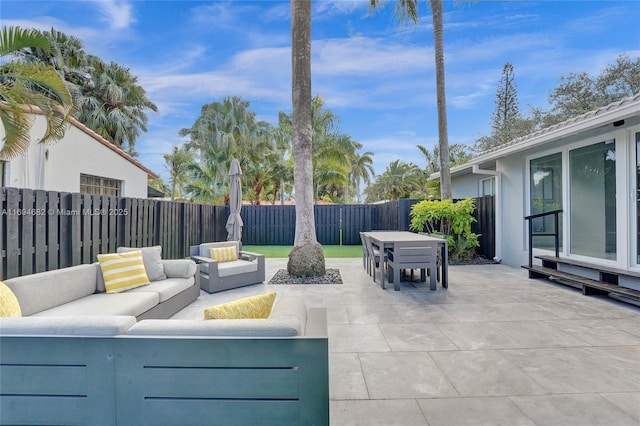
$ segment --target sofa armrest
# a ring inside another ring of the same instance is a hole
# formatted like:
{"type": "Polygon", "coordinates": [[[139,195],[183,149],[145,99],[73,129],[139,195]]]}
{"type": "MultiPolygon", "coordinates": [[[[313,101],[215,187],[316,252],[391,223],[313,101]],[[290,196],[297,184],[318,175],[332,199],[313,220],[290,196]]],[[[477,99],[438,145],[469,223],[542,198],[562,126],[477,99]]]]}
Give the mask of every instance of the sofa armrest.
{"type": "Polygon", "coordinates": [[[246,251],[240,251],[240,257],[245,259],[248,260],[252,260],[256,258],[264,257],[264,255],[258,253],[246,251]]]}
{"type": "Polygon", "coordinates": [[[218,262],[208,257],[206,257],[197,255],[194,255],[190,256],[190,259],[194,261],[196,264],[205,263],[218,262]]]}
{"type": "Polygon", "coordinates": [[[189,278],[193,277],[196,273],[197,268],[196,264],[193,260],[185,259],[177,259],[171,260],[163,259],[162,261],[165,275],[169,278],[189,278]]]}

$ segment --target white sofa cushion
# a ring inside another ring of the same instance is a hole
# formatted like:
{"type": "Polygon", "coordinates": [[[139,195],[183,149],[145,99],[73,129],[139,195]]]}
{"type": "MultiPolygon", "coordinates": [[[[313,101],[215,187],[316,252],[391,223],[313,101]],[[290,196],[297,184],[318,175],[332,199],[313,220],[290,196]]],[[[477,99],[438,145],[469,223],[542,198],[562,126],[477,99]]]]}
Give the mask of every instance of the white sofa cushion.
{"type": "Polygon", "coordinates": [[[246,337],[291,337],[299,335],[299,331],[295,322],[283,320],[265,319],[212,320],[142,320],[128,330],[127,334],[134,335],[192,336],[223,336],[246,337]]]}
{"type": "Polygon", "coordinates": [[[185,259],[176,259],[172,260],[162,260],[164,272],[168,278],[190,278],[194,277],[197,269],[197,265],[193,260],[185,259]]]}
{"type": "Polygon", "coordinates": [[[307,318],[307,306],[302,297],[298,296],[286,296],[277,298],[268,319],[284,321],[295,323],[299,334],[305,334],[307,318]]]}
{"type": "Polygon", "coordinates": [[[0,318],[0,334],[5,335],[70,335],[93,336],[109,336],[125,334],[128,329],[136,324],[136,318],[132,316],[89,316],[79,317],[75,316],[47,317],[39,317],[8,318],[0,318]]]}
{"type": "Polygon", "coordinates": [[[23,316],[27,316],[59,306],[93,294],[96,290],[96,266],[84,264],[71,267],[9,279],[3,282],[12,290],[19,302],[23,316]]]}
{"type": "Polygon", "coordinates": [[[304,335],[306,326],[307,314],[307,308],[303,298],[296,296],[286,296],[277,298],[268,319],[199,320],[142,320],[128,330],[127,334],[132,335],[196,336],[226,336],[249,337],[288,337],[304,335]]]}
{"type": "Polygon", "coordinates": [[[143,262],[148,277],[150,281],[155,281],[162,280],[167,278],[164,271],[161,255],[162,251],[162,246],[153,246],[151,247],[136,248],[128,247],[118,247],[116,251],[118,253],[123,253],[140,250],[142,253],[143,262]]]}
{"type": "Polygon", "coordinates": [[[190,278],[168,278],[164,280],[152,282],[149,285],[130,290],[128,293],[148,292],[153,292],[158,294],[160,303],[164,302],[185,290],[194,285],[194,280],[193,276],[190,278]]]}
{"type": "Polygon", "coordinates": [[[244,260],[238,260],[232,261],[218,263],[218,277],[226,277],[246,273],[254,272],[258,270],[258,266],[256,262],[252,262],[244,260]]]}
{"type": "Polygon", "coordinates": [[[75,316],[116,315],[137,316],[147,311],[155,306],[159,303],[159,297],[158,293],[152,292],[142,292],[136,293],[129,291],[122,293],[116,293],[112,294],[102,293],[93,294],[71,302],[37,313],[35,316],[75,316]]]}

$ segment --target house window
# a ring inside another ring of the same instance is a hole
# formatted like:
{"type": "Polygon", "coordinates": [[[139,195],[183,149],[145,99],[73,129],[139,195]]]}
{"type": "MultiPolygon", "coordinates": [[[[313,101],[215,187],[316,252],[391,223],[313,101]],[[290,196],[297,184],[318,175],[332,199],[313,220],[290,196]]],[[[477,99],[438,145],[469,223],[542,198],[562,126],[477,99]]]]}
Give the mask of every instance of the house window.
{"type": "Polygon", "coordinates": [[[119,196],[121,195],[121,191],[122,181],[108,178],[81,174],[80,177],[80,192],[83,193],[98,195],[119,196]]]}
{"type": "Polygon", "coordinates": [[[615,139],[606,141],[569,151],[570,171],[570,253],[592,257],[616,260],[616,162],[615,139]]]}
{"type": "Polygon", "coordinates": [[[480,182],[480,195],[483,196],[491,196],[495,194],[495,179],[496,178],[492,177],[491,178],[483,179],[480,182]]]}
{"type": "MultiPolygon", "coordinates": [[[[562,209],[562,153],[558,153],[547,156],[530,160],[530,215],[561,209],[562,209]]],[[[534,232],[546,233],[555,231],[555,223],[553,214],[544,217],[533,219],[532,226],[534,232]]],[[[555,246],[555,240],[553,236],[538,236],[533,239],[533,247],[553,250],[555,246]]],[[[560,249],[563,247],[562,228],[562,221],[559,222],[560,249]]]]}

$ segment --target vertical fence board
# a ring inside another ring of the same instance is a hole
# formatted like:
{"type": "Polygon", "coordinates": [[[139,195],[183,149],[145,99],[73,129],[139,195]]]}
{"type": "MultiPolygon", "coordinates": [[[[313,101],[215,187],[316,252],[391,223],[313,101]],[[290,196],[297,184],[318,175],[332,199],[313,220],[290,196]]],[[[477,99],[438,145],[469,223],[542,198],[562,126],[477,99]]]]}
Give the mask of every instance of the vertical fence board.
{"type": "Polygon", "coordinates": [[[40,190],[36,190],[34,194],[34,233],[33,238],[34,250],[33,263],[34,261],[33,270],[35,272],[41,272],[46,271],[47,245],[46,241],[47,233],[47,195],[46,191],[40,190]]]}
{"type": "Polygon", "coordinates": [[[52,191],[48,193],[47,216],[47,263],[46,270],[58,269],[59,265],[60,239],[60,223],[61,217],[59,213],[61,209],[60,198],[60,193],[52,191]]]}
{"type": "Polygon", "coordinates": [[[33,210],[34,204],[34,197],[33,190],[29,189],[25,189],[22,193],[22,199],[19,217],[21,235],[20,236],[21,257],[20,262],[20,267],[21,271],[29,271],[33,269],[33,249],[34,221],[34,215],[27,213],[33,210]]]}
{"type": "Polygon", "coordinates": [[[92,212],[93,208],[91,195],[85,194],[81,194],[80,199],[79,217],[81,225],[81,242],[80,263],[89,263],[91,258],[91,247],[92,243],[91,238],[92,237],[91,230],[91,218],[89,214],[92,212]]]}
{"type": "Polygon", "coordinates": [[[82,238],[83,234],[80,213],[82,207],[81,200],[81,194],[73,193],[67,195],[68,208],[67,218],[70,228],[68,251],[68,257],[64,265],[65,267],[80,264],[82,263],[81,252],[83,244],[82,238]]]}
{"type": "Polygon", "coordinates": [[[7,261],[6,268],[6,272],[8,276],[15,276],[20,275],[19,261],[20,255],[20,247],[19,243],[20,233],[20,227],[19,218],[17,211],[20,207],[20,201],[21,195],[17,189],[9,188],[6,194],[6,207],[7,211],[6,218],[6,257],[7,261]]]}

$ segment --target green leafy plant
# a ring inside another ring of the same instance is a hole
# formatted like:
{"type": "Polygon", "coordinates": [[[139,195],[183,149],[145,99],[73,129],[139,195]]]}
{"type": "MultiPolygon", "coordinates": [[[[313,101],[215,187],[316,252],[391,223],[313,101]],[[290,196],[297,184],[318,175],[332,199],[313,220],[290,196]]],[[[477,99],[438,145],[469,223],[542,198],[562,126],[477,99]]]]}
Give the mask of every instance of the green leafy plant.
{"type": "Polygon", "coordinates": [[[475,253],[475,248],[479,246],[479,234],[471,233],[471,225],[475,220],[473,213],[476,207],[474,199],[469,198],[455,202],[449,199],[440,201],[436,200],[425,200],[413,205],[410,212],[411,221],[410,229],[418,231],[439,234],[447,239],[449,255],[452,259],[457,261],[470,259],[475,253]]]}

